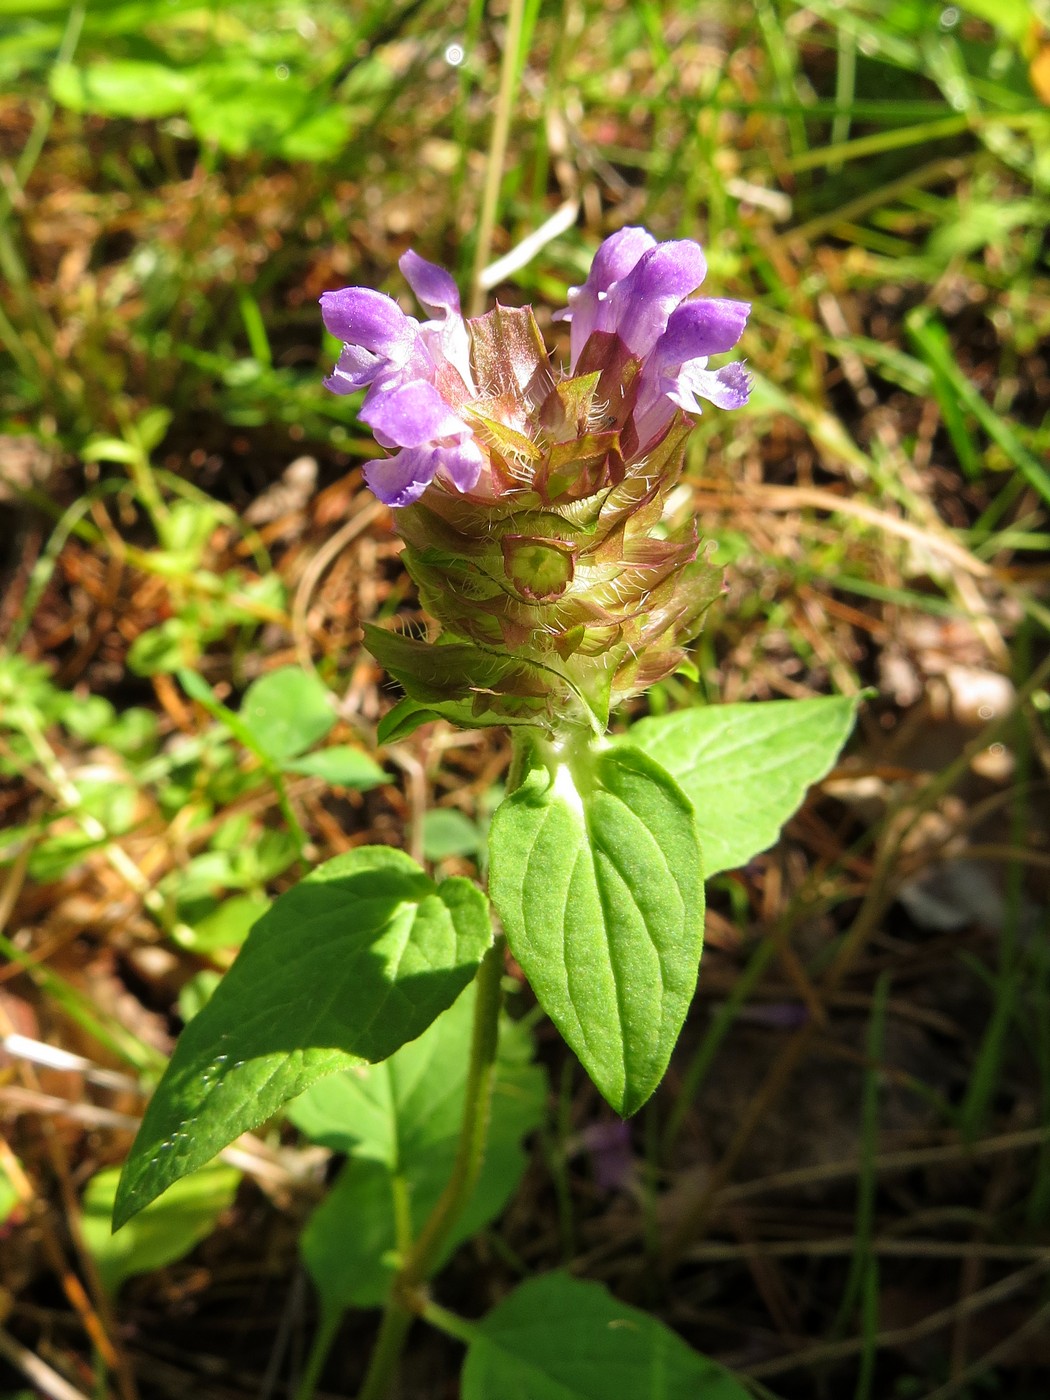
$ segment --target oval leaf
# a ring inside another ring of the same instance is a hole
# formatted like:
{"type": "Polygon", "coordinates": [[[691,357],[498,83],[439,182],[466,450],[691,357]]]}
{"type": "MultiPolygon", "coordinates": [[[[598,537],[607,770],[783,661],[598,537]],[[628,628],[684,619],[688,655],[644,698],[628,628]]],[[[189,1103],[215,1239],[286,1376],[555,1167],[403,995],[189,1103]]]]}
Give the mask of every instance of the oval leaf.
{"type": "Polygon", "coordinates": [[[701,707],[639,721],[626,733],[625,742],[642,749],[672,774],[694,806],[704,856],[705,876],[740,866],[776,842],[782,825],[799,808],[809,787],[828,774],[852,728],[860,697],[832,697],[701,707]]]}
{"type": "Polygon", "coordinates": [[[607,1400],[609,1396],[650,1400],[748,1400],[749,1391],[725,1369],[691,1349],[678,1335],[648,1314],[617,1301],[602,1286],[555,1273],[523,1283],[480,1322],[470,1343],[462,1377],[462,1400],[491,1400],[498,1396],[526,1397],[530,1400],[607,1400]]]}
{"type": "Polygon", "coordinates": [[[626,748],[584,753],[551,772],[537,768],[495,812],[490,837],[490,892],[513,952],[543,1006],[609,1103],[624,1116],[634,1113],[652,1093],[665,1070],[694,991],[703,935],[704,903],[700,850],[691,805],[668,774],[645,754],[626,748]]]}
{"type": "Polygon", "coordinates": [[[380,1061],[421,1034],[469,983],[492,937],[486,899],[470,881],[456,878],[435,885],[406,854],[386,847],[363,847],[325,863],[279,899],[255,925],[237,959],[209,1001],[186,1028],[144,1118],[122,1176],[114,1217],[117,1227],[175,1181],[206,1162],[241,1133],[258,1125],[324,1075],[355,1065],[380,1061]]]}
{"type": "Polygon", "coordinates": [[[426,860],[434,862],[456,856],[471,856],[477,853],[484,837],[476,824],[458,809],[438,808],[425,813],[423,824],[423,853],[426,860]]]}
{"type": "Polygon", "coordinates": [[[318,678],[296,666],[287,666],[265,674],[250,685],[244,696],[238,717],[258,747],[270,758],[279,763],[296,757],[324,737],[336,723],[332,695],[318,678]]]}

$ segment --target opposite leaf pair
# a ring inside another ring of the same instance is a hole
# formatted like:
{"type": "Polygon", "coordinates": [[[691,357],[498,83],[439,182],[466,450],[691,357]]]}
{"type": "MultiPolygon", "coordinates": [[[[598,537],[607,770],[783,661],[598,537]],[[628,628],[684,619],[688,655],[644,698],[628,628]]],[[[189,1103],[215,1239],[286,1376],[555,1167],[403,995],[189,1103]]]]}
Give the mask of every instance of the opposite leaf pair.
{"type": "MultiPolygon", "coordinates": [[[[696,709],[634,725],[622,746],[566,753],[552,768],[534,759],[521,786],[498,809],[491,832],[492,896],[516,954],[540,999],[609,1101],[622,1112],[632,1112],[648,1097],[665,1068],[695,984],[703,923],[702,846],[708,875],[742,863],[771,843],[808,788],[830,769],[853,722],[856,699],[837,698],[696,709]]],[[[326,862],[278,900],[256,925],[213,998],[186,1028],[147,1113],[125,1169],[115,1213],[118,1226],[184,1174],[204,1164],[242,1132],[258,1126],[316,1081],[340,1069],[382,1061],[423,1032],[469,983],[493,937],[487,899],[470,881],[457,877],[435,884],[404,852],[368,846],[326,862]]]]}

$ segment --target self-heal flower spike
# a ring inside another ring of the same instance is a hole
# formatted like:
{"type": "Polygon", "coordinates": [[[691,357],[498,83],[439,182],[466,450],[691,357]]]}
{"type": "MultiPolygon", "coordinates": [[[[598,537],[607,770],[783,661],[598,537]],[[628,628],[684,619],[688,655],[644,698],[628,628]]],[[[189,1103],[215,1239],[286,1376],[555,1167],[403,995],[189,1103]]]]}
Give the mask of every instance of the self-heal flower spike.
{"type": "Polygon", "coordinates": [[[434,645],[370,626],[367,644],[409,695],[384,726],[388,738],[439,714],[466,725],[527,724],[562,736],[575,727],[605,728],[610,707],[673,672],[721,586],[721,572],[700,559],[693,522],[672,529],[664,511],[682,470],[685,441],[703,400],[727,410],[747,402],[750,381],[741,362],[708,369],[708,359],[735,347],[748,317],[746,302],[692,297],[707,270],[701,247],[689,241],[659,243],[643,228],[624,228],[600,245],[585,283],[569,291],[570,361],[567,373],[553,367],[531,310],[501,308],[466,321],[450,274],[408,251],[399,264],[429,320],[410,318],[392,299],[369,289],[349,288],[322,296],[324,324],[345,346],[326,386],[338,393],[368,390],[359,415],[390,454],[365,464],[365,481],[382,501],[396,508],[405,562],[442,634],[434,645]]]}

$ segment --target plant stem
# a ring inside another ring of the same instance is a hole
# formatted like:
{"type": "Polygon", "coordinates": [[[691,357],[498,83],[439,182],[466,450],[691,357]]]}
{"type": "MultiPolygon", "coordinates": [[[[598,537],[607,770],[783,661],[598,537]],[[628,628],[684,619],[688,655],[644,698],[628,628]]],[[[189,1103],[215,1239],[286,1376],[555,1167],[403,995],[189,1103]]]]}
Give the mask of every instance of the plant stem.
{"type": "Polygon", "coordinates": [[[441,1307],[432,1301],[426,1301],[421,1308],[420,1317],[437,1329],[468,1345],[478,1336],[478,1326],[441,1307]]]}
{"type": "Polygon", "coordinates": [[[495,1068],[503,965],[502,937],[497,938],[482,960],[476,979],[476,997],[470,1055],[465,1091],[464,1112],[455,1160],[446,1187],[393,1281],[376,1346],[358,1400],[381,1400],[388,1393],[409,1327],[417,1310],[411,1304],[412,1298],[434,1269],[454,1227],[473,1192],[484,1157],[495,1068]]]}
{"type": "Polygon", "coordinates": [[[315,1333],[304,1370],[295,1393],[295,1400],[312,1400],[324,1365],[337,1332],[341,1314],[338,1308],[325,1308],[319,1325],[315,1333]]]}
{"type": "Polygon", "coordinates": [[[482,960],[476,980],[476,1001],[462,1125],[453,1169],[445,1189],[416,1242],[401,1272],[400,1281],[405,1288],[412,1289],[423,1283],[434,1266],[453,1226],[473,1193],[483,1160],[489,1123],[492,1088],[495,1072],[503,963],[503,942],[501,937],[496,939],[482,960]]]}
{"type": "Polygon", "coordinates": [[[398,1300],[396,1281],[385,1307],[377,1341],[364,1382],[357,1400],[382,1400],[388,1393],[394,1377],[405,1339],[414,1315],[398,1300]]]}

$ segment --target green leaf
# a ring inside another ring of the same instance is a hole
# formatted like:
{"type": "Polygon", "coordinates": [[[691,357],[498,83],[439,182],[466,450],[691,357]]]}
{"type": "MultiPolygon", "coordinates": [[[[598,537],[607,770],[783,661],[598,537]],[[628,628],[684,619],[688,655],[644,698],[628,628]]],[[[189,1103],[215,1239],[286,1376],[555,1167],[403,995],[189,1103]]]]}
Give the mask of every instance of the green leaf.
{"type": "MultiPolygon", "coordinates": [[[[141,448],[144,454],[149,455],[162,443],[174,418],[173,412],[166,407],[155,406],[142,413],[135,422],[130,434],[141,448]]],[[[199,507],[210,513],[214,511],[216,520],[221,516],[221,508],[210,501],[201,501],[199,507]]],[[[176,78],[181,76],[167,65],[163,65],[165,73],[176,78]]]]}
{"type": "MultiPolygon", "coordinates": [[[[415,1041],[405,1045],[384,1064],[329,1077],[312,1088],[288,1110],[292,1121],[312,1139],[352,1156],[331,1192],[309,1221],[301,1243],[306,1264],[329,1310],[376,1306],[384,1300],[395,1265],[395,1190],[404,1192],[413,1233],[417,1233],[432,1209],[451,1172],[462,1116],[475,993],[473,985],[415,1041]]],[[[483,1167],[472,1198],[435,1267],[439,1268],[453,1251],[503,1210],[525,1167],[522,1138],[541,1123],[546,1097],[544,1072],[530,1063],[532,1047],[526,1031],[505,1017],[502,1023],[490,1123],[483,1167]]]]}
{"type": "Polygon", "coordinates": [[[441,714],[432,708],[420,704],[406,696],[400,701],[381,719],[377,728],[377,740],[382,745],[396,743],[406,738],[423,724],[433,722],[441,718],[441,714]]]}
{"type": "Polygon", "coordinates": [[[695,808],[706,877],[741,865],[776,842],[781,826],[800,807],[808,788],[828,773],[853,727],[859,697],[833,697],[702,707],[638,721],[624,737],[627,744],[642,749],[672,774],[695,808]]]}
{"type": "Polygon", "coordinates": [[[178,1011],[184,1023],[188,1023],[203,1007],[214,994],[215,990],[222,980],[222,974],[212,969],[204,969],[189,980],[181,989],[178,996],[178,1011]]]}
{"type": "Polygon", "coordinates": [[[291,760],[285,760],[282,765],[285,771],[320,778],[333,785],[365,791],[389,781],[389,776],[374,760],[362,751],[351,746],[337,745],[291,760]]]}
{"type": "MultiPolygon", "coordinates": [[[[377,728],[377,737],[380,744],[391,744],[405,739],[421,725],[443,719],[457,727],[509,726],[518,722],[496,710],[477,714],[471,701],[443,701],[423,704],[405,696],[381,719],[377,728]]],[[[535,718],[527,715],[519,722],[526,727],[534,727],[535,718]]]]}
{"type": "Polygon", "coordinates": [[[113,724],[117,713],[111,703],[100,696],[90,695],[79,696],[70,695],[68,699],[69,703],[62,708],[62,722],[69,732],[84,740],[93,741],[109,726],[113,724]]]}
{"type": "Polygon", "coordinates": [[[234,59],[215,66],[200,66],[188,102],[189,117],[198,135],[231,155],[244,155],[250,150],[281,155],[290,160],[324,160],[339,154],[344,149],[350,128],[350,115],[328,99],[308,80],[286,71],[282,75],[242,60],[234,59]],[[251,101],[244,100],[250,91],[251,101]]]}
{"type": "Polygon", "coordinates": [[[155,749],[159,730],[158,717],[151,711],[143,707],[130,707],[120,712],[98,735],[98,740],[123,755],[137,761],[147,758],[155,749]]]}
{"type": "MultiPolygon", "coordinates": [[[[90,439],[81,449],[79,454],[84,462],[106,461],[124,464],[133,464],[141,461],[141,453],[139,449],[121,439],[113,438],[90,439]]],[[[56,74],[63,73],[63,69],[55,69],[56,74]]],[[[62,98],[58,97],[59,102],[63,102],[62,98]]]]}
{"type": "Polygon", "coordinates": [[[335,158],[345,150],[351,131],[351,114],[341,106],[331,102],[320,110],[309,111],[277,142],[277,153],[288,161],[325,161],[335,158]]]}
{"type": "Polygon", "coordinates": [[[181,555],[186,569],[193,570],[200,564],[203,551],[214,532],[221,515],[220,508],[214,503],[200,503],[196,501],[183,500],[174,503],[163,523],[163,536],[166,550],[181,555]]]}
{"type": "Polygon", "coordinates": [[[239,947],[244,943],[252,927],[271,908],[271,901],[261,895],[238,895],[223,900],[214,910],[196,920],[191,928],[182,925],[175,933],[175,941],[188,950],[202,956],[211,956],[224,950],[239,947]]]}
{"type": "Polygon", "coordinates": [[[74,810],[79,815],[89,815],[95,817],[110,835],[121,835],[134,825],[138,796],[133,786],[124,779],[116,781],[105,778],[80,777],[74,784],[81,801],[74,810]]]}
{"type": "Polygon", "coordinates": [[[293,759],[326,736],[335,723],[331,693],[316,676],[296,666],[288,666],[268,673],[252,683],[245,694],[238,717],[261,751],[283,766],[286,760],[293,759]]]}
{"type": "Polygon", "coordinates": [[[616,1300],[602,1286],[554,1272],[522,1284],[478,1324],[469,1346],[462,1376],[462,1400],[512,1400],[606,1400],[613,1395],[619,1400],[748,1400],[749,1391],[725,1369],[691,1349],[680,1337],[652,1316],[616,1300]]]}
{"type": "Polygon", "coordinates": [[[135,674],[142,676],[171,673],[194,662],[199,654],[199,637],[195,635],[192,626],[180,616],[167,619],[156,627],[140,633],[129,648],[127,660],[129,669],[135,674]]]}
{"type": "Polygon", "coordinates": [[[118,1226],[174,1182],[207,1161],[242,1132],[257,1126],[320,1078],[339,1069],[385,1059],[406,1042],[419,1036],[471,980],[492,936],[485,896],[469,881],[456,878],[435,885],[406,854],[386,847],[363,847],[326,862],[280,898],[255,925],[236,960],[211,999],[186,1028],[144,1118],[123,1174],[114,1217],[118,1226]]]}
{"type": "Polygon", "coordinates": [[[32,847],[28,865],[28,873],[35,882],[45,884],[57,881],[91,854],[106,844],[106,838],[94,838],[80,831],[66,831],[47,838],[32,847]]]}
{"type": "Polygon", "coordinates": [[[88,1184],[83,1201],[82,1225],[86,1245],[94,1258],[104,1287],[112,1297],[128,1277],[157,1269],[179,1259],[212,1232],[219,1217],[232,1203],[242,1173],[218,1162],[182,1178],[164,1197],[144,1210],[132,1224],[115,1236],[111,1231],[111,1216],[118,1187],[119,1169],[107,1169],[94,1176],[88,1184]]]}
{"type": "Polygon", "coordinates": [[[616,748],[596,753],[586,749],[548,770],[536,768],[496,811],[490,833],[490,892],[513,951],[543,1006],[609,1103],[625,1116],[635,1112],[653,1092],[665,1070],[694,991],[703,935],[704,903],[700,848],[690,804],[671,777],[654,761],[636,750],[616,748]]]}
{"type": "Polygon", "coordinates": [[[529,670],[529,665],[504,654],[487,651],[470,643],[433,644],[366,623],[364,627],[365,645],[378,662],[403,685],[409,696],[422,704],[434,706],[442,702],[459,701],[472,691],[499,687],[507,676],[529,670]]]}
{"type": "Polygon", "coordinates": [[[477,825],[461,812],[454,809],[442,808],[426,812],[423,823],[423,852],[426,859],[433,862],[452,856],[468,856],[476,854],[483,840],[477,825]]]}

